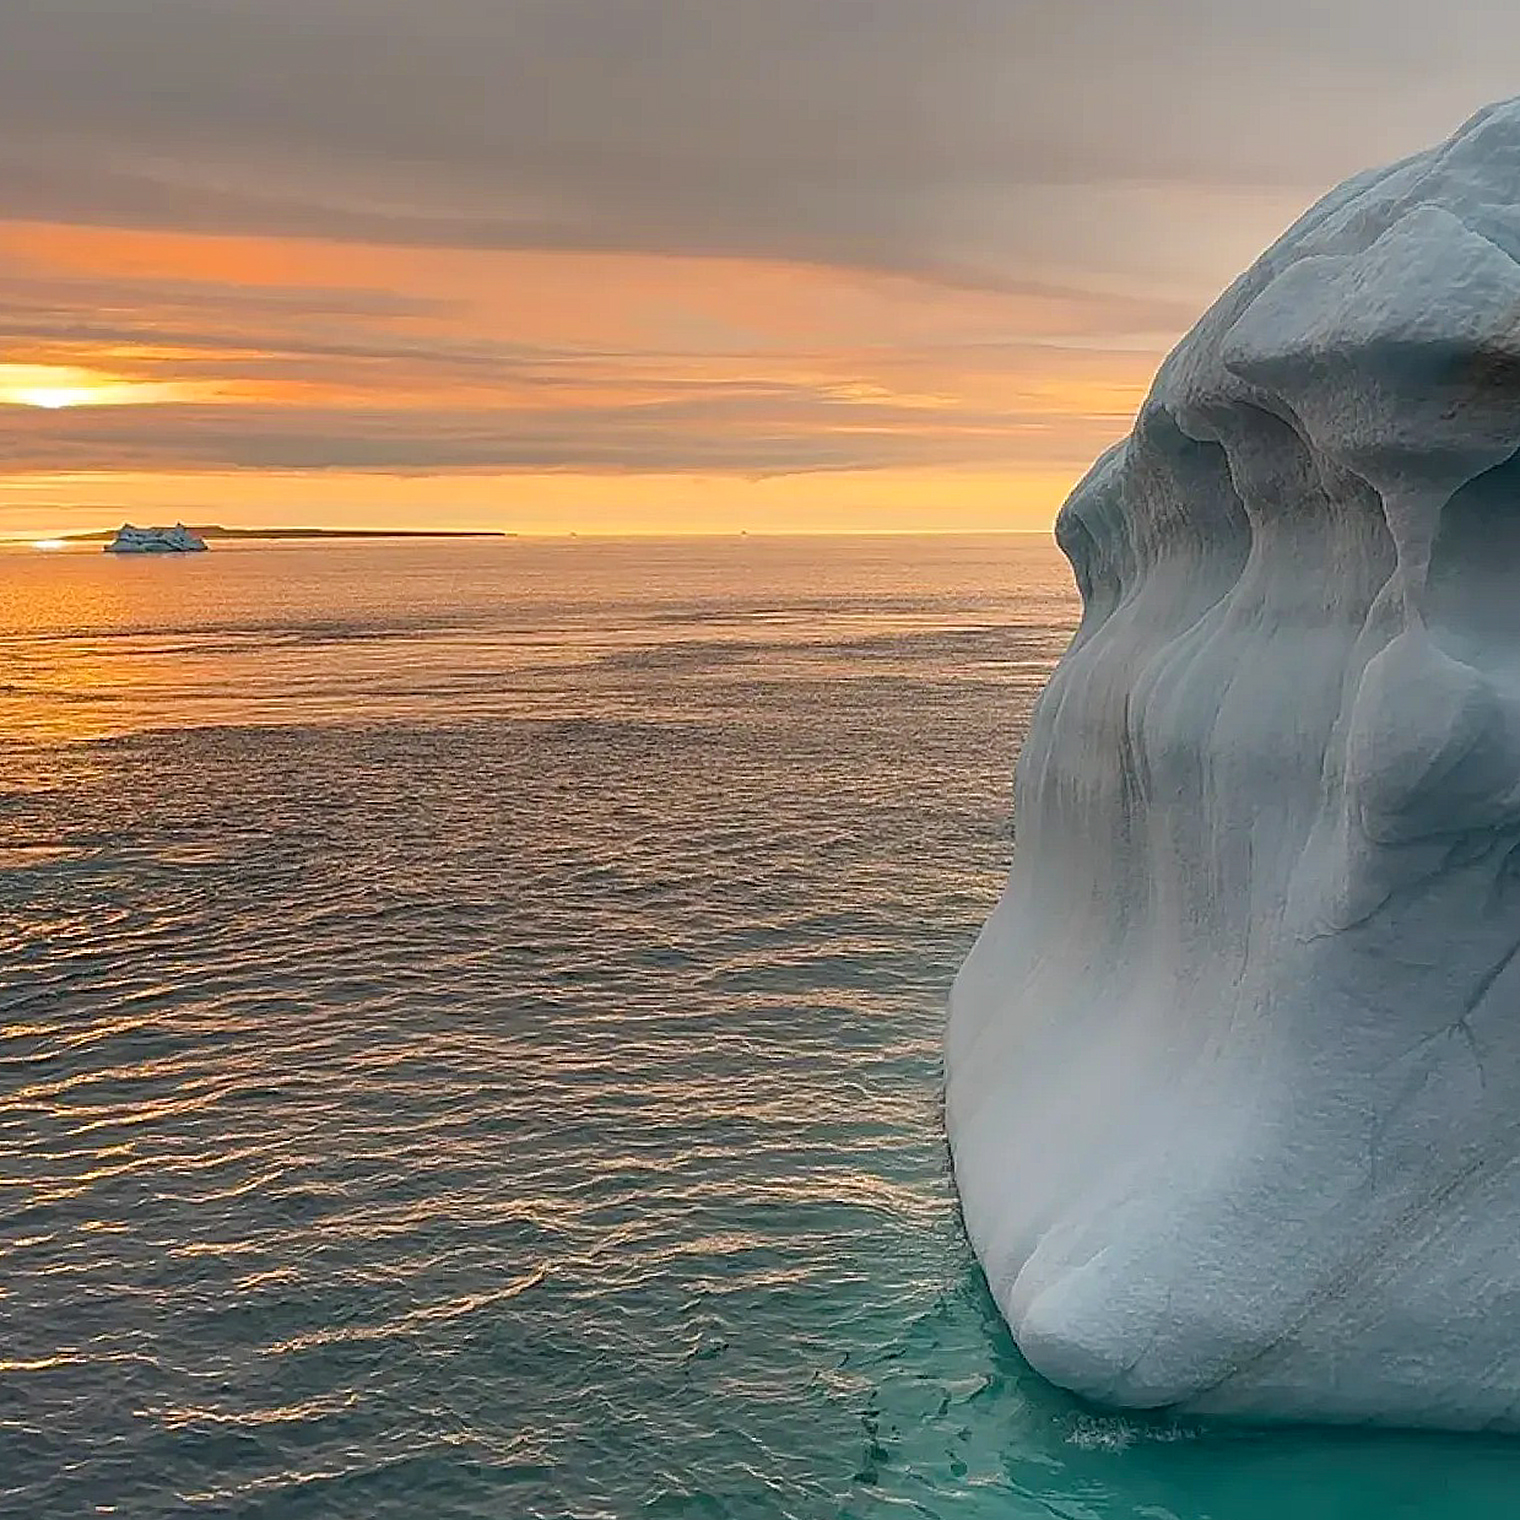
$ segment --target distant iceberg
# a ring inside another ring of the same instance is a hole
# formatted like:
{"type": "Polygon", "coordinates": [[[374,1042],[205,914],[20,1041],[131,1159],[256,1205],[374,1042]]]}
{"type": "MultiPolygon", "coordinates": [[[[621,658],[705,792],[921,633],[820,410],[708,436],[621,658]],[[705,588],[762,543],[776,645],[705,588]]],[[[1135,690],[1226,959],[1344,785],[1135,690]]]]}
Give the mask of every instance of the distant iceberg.
{"type": "Polygon", "coordinates": [[[173,527],[150,527],[140,528],[125,523],[105,547],[106,553],[170,553],[203,552],[208,549],[207,542],[180,523],[176,523],[173,527]]]}
{"type": "Polygon", "coordinates": [[[1063,509],[1056,530],[1086,603],[1081,627],[1040,701],[1017,769],[1015,862],[1004,896],[955,982],[947,1047],[947,1119],[966,1224],[998,1302],[1029,1361],[1054,1381],[1104,1403],[1279,1418],[1520,1429],[1520,100],[1486,109],[1440,148],[1352,180],[1317,205],[1226,293],[1163,365],[1131,437],[1100,460],[1063,509]]]}

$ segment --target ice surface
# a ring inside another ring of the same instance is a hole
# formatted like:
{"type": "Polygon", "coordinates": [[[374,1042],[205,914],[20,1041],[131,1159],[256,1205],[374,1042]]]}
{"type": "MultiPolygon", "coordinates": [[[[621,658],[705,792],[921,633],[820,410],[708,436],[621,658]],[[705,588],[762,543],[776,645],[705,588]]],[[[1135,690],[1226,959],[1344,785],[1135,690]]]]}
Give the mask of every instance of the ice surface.
{"type": "Polygon", "coordinates": [[[955,983],[948,1043],[948,1120],[967,1228],[1025,1356],[1051,1379],[1103,1402],[1271,1417],[1520,1428],[1520,455],[1520,100],[1485,110],[1440,148],[1349,182],[1315,207],[1224,295],[1164,364],[1130,438],[1100,460],[1063,509],[1056,529],[1086,600],[1083,624],[1042,699],[1017,770],[1016,859],[1005,894],[955,983]]]}

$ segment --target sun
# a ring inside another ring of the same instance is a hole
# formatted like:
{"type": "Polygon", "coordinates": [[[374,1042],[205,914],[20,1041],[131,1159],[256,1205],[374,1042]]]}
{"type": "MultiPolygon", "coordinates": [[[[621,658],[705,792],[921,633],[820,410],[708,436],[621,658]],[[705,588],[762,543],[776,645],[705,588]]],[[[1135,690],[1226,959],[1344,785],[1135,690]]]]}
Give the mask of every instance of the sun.
{"type": "Polygon", "coordinates": [[[83,365],[0,363],[0,404],[56,411],[74,408],[148,403],[172,398],[174,388],[161,382],[146,381],[83,365]]]}
{"type": "Polygon", "coordinates": [[[89,404],[96,397],[91,389],[81,386],[30,386],[13,389],[9,397],[15,404],[52,410],[57,410],[89,404]]]}
{"type": "MultiPolygon", "coordinates": [[[[0,362],[0,406],[16,406],[55,411],[77,408],[146,405],[214,399],[201,388],[168,379],[126,374],[104,367],[44,363],[0,362]]],[[[1,12],[7,0],[0,0],[1,12]]]]}
{"type": "Polygon", "coordinates": [[[0,363],[0,403],[50,410],[59,410],[99,403],[108,396],[115,377],[83,366],[19,363],[0,363]]]}

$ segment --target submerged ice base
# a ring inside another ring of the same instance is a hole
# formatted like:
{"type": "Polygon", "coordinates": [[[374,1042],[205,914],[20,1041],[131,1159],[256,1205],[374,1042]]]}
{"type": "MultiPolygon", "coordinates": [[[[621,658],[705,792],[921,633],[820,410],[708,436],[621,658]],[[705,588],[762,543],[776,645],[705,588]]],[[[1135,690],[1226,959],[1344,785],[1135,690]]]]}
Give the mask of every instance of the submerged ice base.
{"type": "Polygon", "coordinates": [[[1164,364],[1130,438],[1101,459],[1064,508],[1056,529],[1086,602],[1082,626],[1042,698],[1017,770],[1017,854],[1006,892],[954,985],[947,1053],[947,1118],[967,1226],[998,1302],[1030,1363],[1054,1381],[1104,1403],[1263,1417],[1520,1429],[1520,456],[1520,101],[1486,110],[1437,150],[1353,180],[1320,203],[1225,294],[1164,364]]]}

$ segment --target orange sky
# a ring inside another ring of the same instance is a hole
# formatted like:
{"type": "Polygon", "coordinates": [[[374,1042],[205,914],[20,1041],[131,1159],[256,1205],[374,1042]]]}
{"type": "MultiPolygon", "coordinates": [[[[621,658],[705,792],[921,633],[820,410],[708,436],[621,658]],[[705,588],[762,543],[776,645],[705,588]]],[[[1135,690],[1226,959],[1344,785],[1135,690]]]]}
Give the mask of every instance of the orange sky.
{"type": "Polygon", "coordinates": [[[774,260],[623,253],[425,249],[14,223],[0,228],[0,265],[37,309],[0,362],[0,533],[47,536],[136,517],[225,522],[498,527],[520,531],[770,531],[1043,526],[1092,455],[1123,432],[1181,313],[1119,296],[1097,299],[1048,286],[992,292],[909,277],[774,260]]]}
{"type": "Polygon", "coordinates": [[[137,519],[284,525],[491,527],[530,533],[1045,528],[1071,483],[1127,426],[1159,359],[1227,282],[1324,189],[1355,170],[1424,145],[1508,87],[1520,13],[1496,3],[1467,28],[1431,0],[1399,0],[1400,25],[1386,25],[1388,0],[1179,1],[1158,7],[873,0],[868,8],[795,0],[693,6],[684,0],[432,0],[48,3],[0,6],[0,536],[46,536],[137,519]]]}

